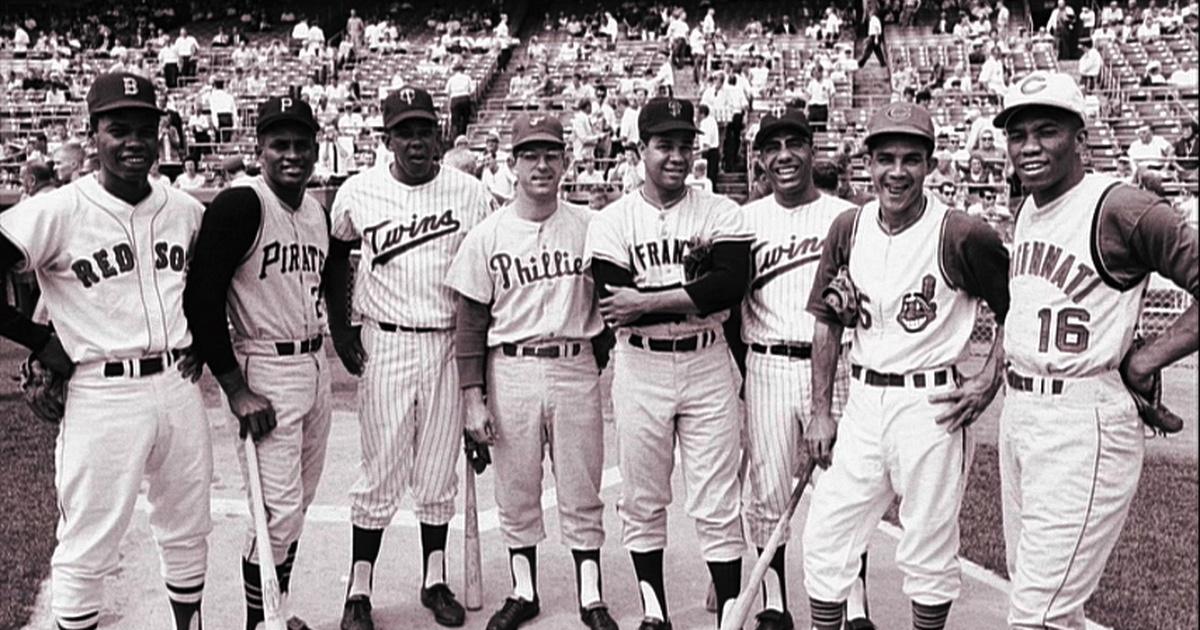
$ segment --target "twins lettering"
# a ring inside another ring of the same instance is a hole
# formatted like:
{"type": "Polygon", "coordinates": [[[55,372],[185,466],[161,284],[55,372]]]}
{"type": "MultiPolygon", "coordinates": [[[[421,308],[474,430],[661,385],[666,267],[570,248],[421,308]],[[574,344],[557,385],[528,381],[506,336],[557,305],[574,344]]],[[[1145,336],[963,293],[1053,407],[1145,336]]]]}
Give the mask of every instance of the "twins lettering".
{"type": "Polygon", "coordinates": [[[397,225],[389,219],[363,230],[364,245],[369,243],[374,254],[371,262],[373,268],[386,264],[395,257],[410,249],[429,241],[457,232],[461,226],[461,222],[455,218],[451,208],[440,214],[432,214],[422,217],[414,215],[409,223],[397,225]]]}
{"type": "Polygon", "coordinates": [[[819,261],[824,242],[821,238],[813,237],[801,239],[796,235],[792,235],[787,243],[773,246],[766,242],[756,243],[752,249],[752,260],[757,264],[750,290],[759,290],[768,282],[792,270],[807,264],[819,261]]]}
{"type": "MultiPolygon", "coordinates": [[[[90,288],[104,280],[128,273],[136,268],[136,259],[132,247],[127,243],[119,243],[110,249],[104,248],[97,250],[87,257],[77,259],[70,266],[75,275],[85,288],[90,288]]],[[[156,270],[169,269],[176,272],[184,272],[188,257],[185,247],[160,240],[153,245],[154,265],[156,270]]]]}

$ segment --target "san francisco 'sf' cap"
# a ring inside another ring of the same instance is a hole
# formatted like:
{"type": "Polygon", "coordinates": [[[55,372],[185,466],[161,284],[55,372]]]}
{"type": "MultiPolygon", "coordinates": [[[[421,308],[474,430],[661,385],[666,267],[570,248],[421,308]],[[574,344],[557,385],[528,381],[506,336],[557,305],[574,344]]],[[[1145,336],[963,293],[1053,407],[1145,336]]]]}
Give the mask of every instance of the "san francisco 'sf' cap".
{"type": "Polygon", "coordinates": [[[899,102],[886,105],[877,110],[870,120],[867,127],[868,133],[864,141],[869,147],[879,136],[890,135],[909,135],[919,137],[927,141],[932,145],[936,144],[935,131],[931,115],[927,109],[922,106],[903,102],[899,102]]]}
{"type": "Polygon", "coordinates": [[[138,109],[163,114],[157,105],[156,91],[152,82],[142,76],[126,72],[114,72],[100,75],[94,80],[87,93],[86,100],[89,115],[123,109],[138,109]]]}
{"type": "Polygon", "coordinates": [[[638,127],[639,135],[644,138],[657,134],[661,134],[676,131],[686,131],[695,133],[699,131],[694,122],[695,118],[694,107],[689,100],[664,97],[657,97],[648,101],[641,109],[638,116],[638,127]]]}
{"type": "Polygon", "coordinates": [[[1083,94],[1073,77],[1064,73],[1041,71],[1035,71],[1010,86],[1004,97],[1002,111],[994,117],[993,124],[999,128],[1004,128],[1011,117],[1021,109],[1031,106],[1041,106],[1061,109],[1077,115],[1082,121],[1087,121],[1086,104],[1083,94]]]}

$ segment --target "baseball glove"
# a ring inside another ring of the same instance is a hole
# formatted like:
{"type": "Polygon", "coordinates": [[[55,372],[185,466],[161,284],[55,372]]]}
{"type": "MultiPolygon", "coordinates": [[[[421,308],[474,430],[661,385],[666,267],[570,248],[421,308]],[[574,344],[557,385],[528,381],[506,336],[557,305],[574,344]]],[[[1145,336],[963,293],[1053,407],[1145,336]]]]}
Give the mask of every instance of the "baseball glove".
{"type": "Polygon", "coordinates": [[[48,422],[57,423],[61,421],[65,410],[66,388],[67,379],[48,368],[32,354],[19,367],[19,383],[25,402],[38,417],[48,422]]]}
{"type": "Polygon", "coordinates": [[[1162,383],[1161,370],[1155,372],[1152,376],[1152,384],[1149,392],[1141,392],[1134,388],[1130,382],[1127,373],[1128,361],[1133,352],[1145,344],[1145,340],[1137,336],[1119,371],[1123,381],[1133,400],[1141,419],[1156,435],[1165,436],[1179,432],[1183,426],[1183,419],[1166,407],[1162,401],[1162,383]]]}
{"type": "Polygon", "coordinates": [[[860,303],[858,291],[849,276],[848,268],[844,266],[838,270],[837,274],[829,284],[822,292],[822,299],[837,316],[844,327],[853,328],[858,324],[860,315],[860,303]]]}
{"type": "Polygon", "coordinates": [[[464,435],[466,456],[469,463],[474,470],[476,474],[481,474],[491,462],[490,451],[486,444],[481,444],[475,441],[468,435],[464,435]]]}
{"type": "Polygon", "coordinates": [[[688,250],[684,257],[683,261],[685,280],[691,282],[702,276],[712,268],[712,244],[708,241],[698,237],[694,237],[688,241],[688,250]]]}

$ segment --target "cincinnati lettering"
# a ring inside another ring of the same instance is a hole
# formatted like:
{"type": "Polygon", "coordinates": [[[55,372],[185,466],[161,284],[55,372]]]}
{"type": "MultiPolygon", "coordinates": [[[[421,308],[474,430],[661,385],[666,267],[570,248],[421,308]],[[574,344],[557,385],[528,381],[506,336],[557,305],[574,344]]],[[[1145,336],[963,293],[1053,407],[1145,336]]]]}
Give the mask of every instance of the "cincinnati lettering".
{"type": "Polygon", "coordinates": [[[682,265],[688,248],[687,241],[676,239],[663,239],[659,241],[652,241],[633,245],[633,254],[642,269],[646,269],[652,266],[677,265],[682,265]]]}
{"type": "Polygon", "coordinates": [[[1025,275],[1041,277],[1059,288],[1075,303],[1079,303],[1103,282],[1101,277],[1086,264],[1077,261],[1073,253],[1063,256],[1063,249],[1059,246],[1039,241],[1028,241],[1020,244],[1013,253],[1009,271],[1010,278],[1025,275]]]}
{"type": "Polygon", "coordinates": [[[363,229],[364,242],[369,242],[373,252],[372,268],[383,265],[404,252],[424,243],[458,231],[462,223],[455,218],[451,208],[440,214],[432,214],[421,217],[414,215],[408,224],[395,225],[391,219],[363,229]]]}
{"type": "Polygon", "coordinates": [[[752,248],[752,259],[757,266],[751,286],[751,290],[757,290],[770,281],[792,270],[819,260],[825,242],[817,237],[800,238],[796,235],[792,235],[786,244],[772,246],[767,242],[756,243],[752,248]]]}
{"type": "Polygon", "coordinates": [[[538,256],[529,256],[527,263],[504,252],[494,254],[490,259],[489,266],[492,272],[500,275],[502,289],[507,290],[516,285],[523,287],[532,283],[572,276],[581,276],[584,272],[583,258],[562,250],[551,253],[547,251],[538,256]]]}
{"type": "Polygon", "coordinates": [[[326,253],[317,246],[297,243],[291,243],[283,244],[276,241],[266,244],[263,248],[262,261],[259,276],[260,280],[266,278],[269,271],[274,267],[282,274],[298,271],[321,273],[324,267],[326,253]]]}
{"type": "MultiPolygon", "coordinates": [[[[73,272],[84,288],[90,288],[104,280],[131,272],[136,266],[136,260],[132,247],[126,243],[120,243],[110,249],[102,248],[85,257],[75,260],[70,266],[73,272]]],[[[184,271],[188,258],[186,249],[179,245],[161,241],[155,243],[153,249],[155,270],[169,269],[178,272],[184,271]]]]}

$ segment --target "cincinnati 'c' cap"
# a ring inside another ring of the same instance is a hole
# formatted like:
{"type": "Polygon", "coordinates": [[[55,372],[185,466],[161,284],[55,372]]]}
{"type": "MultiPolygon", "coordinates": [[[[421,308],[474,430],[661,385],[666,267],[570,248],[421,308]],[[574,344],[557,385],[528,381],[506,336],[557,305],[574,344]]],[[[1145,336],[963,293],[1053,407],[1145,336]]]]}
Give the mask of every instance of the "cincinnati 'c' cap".
{"type": "Polygon", "coordinates": [[[93,81],[86,96],[86,101],[89,115],[123,109],[137,109],[155,112],[161,116],[164,112],[157,107],[156,91],[153,83],[144,77],[126,72],[114,72],[100,75],[93,81]]]}
{"type": "Polygon", "coordinates": [[[319,126],[308,103],[302,100],[289,97],[271,97],[259,105],[256,132],[261,135],[269,126],[284,122],[295,122],[307,127],[315,133],[319,130],[319,126]]]}
{"type": "Polygon", "coordinates": [[[524,145],[539,142],[565,146],[564,135],[564,130],[560,120],[555,115],[536,114],[534,115],[522,115],[515,120],[513,125],[512,146],[513,151],[524,145]]]}
{"type": "Polygon", "coordinates": [[[438,118],[431,95],[423,89],[412,86],[406,86],[390,93],[385,99],[383,105],[383,120],[385,129],[389,129],[399,123],[411,119],[422,119],[438,123],[438,118]]]}
{"type": "Polygon", "coordinates": [[[808,140],[812,140],[813,134],[807,118],[803,111],[792,108],[788,108],[778,116],[772,113],[765,115],[760,122],[760,125],[753,142],[753,146],[756,150],[761,147],[772,135],[781,131],[793,131],[808,140]]]}
{"type": "Polygon", "coordinates": [[[922,106],[903,102],[889,104],[877,110],[870,120],[867,126],[868,133],[864,141],[869,147],[879,136],[890,135],[906,135],[915,136],[925,140],[932,146],[936,143],[935,131],[931,115],[927,109],[922,106]]]}
{"type": "Polygon", "coordinates": [[[646,138],[652,135],[666,133],[674,131],[687,131],[693,133],[698,133],[698,129],[694,123],[695,116],[693,104],[689,100],[664,97],[656,97],[645,103],[638,114],[638,132],[641,137],[646,138]]]}
{"type": "Polygon", "coordinates": [[[1083,94],[1073,77],[1068,74],[1044,71],[1035,71],[1010,86],[1004,97],[1002,111],[994,117],[993,124],[999,128],[1004,128],[1011,117],[1021,109],[1031,106],[1041,106],[1061,109],[1076,115],[1083,121],[1087,120],[1086,105],[1083,94]]]}

